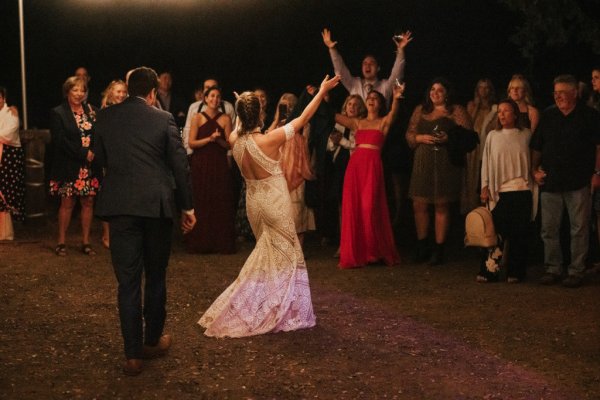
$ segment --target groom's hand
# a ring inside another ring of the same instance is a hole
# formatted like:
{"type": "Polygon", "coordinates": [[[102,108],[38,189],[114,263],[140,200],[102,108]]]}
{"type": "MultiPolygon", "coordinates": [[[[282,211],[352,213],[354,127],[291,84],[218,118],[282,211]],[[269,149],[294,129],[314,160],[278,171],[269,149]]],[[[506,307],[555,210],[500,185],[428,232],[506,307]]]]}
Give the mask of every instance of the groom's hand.
{"type": "Polygon", "coordinates": [[[181,228],[184,234],[188,233],[192,230],[196,223],[196,218],[193,212],[186,211],[182,211],[181,220],[181,228]]]}

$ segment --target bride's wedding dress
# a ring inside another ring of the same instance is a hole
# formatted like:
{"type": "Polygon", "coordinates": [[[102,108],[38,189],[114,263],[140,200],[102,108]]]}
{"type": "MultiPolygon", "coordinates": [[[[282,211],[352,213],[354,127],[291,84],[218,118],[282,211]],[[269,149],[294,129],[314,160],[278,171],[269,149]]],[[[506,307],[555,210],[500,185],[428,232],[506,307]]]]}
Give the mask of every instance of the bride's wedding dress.
{"type": "Polygon", "coordinates": [[[279,161],[267,157],[260,149],[249,133],[238,138],[233,148],[233,155],[243,175],[242,163],[243,157],[250,157],[252,161],[270,174],[268,178],[257,180],[245,178],[247,198],[247,215],[256,239],[256,246],[246,261],[237,278],[213,303],[197,323],[206,328],[205,335],[217,337],[241,337],[263,334],[269,332],[288,331],[315,326],[316,318],[313,311],[307,270],[302,250],[298,241],[292,215],[291,201],[287,186],[279,161]]]}

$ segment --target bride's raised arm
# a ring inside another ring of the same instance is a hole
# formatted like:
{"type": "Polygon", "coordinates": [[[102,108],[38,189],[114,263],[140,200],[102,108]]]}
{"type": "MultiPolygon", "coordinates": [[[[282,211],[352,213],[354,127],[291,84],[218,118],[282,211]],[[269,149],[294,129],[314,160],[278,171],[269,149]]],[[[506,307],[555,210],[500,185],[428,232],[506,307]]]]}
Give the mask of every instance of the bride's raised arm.
{"type": "Polygon", "coordinates": [[[266,142],[278,146],[284,143],[288,137],[291,138],[296,131],[298,131],[306,125],[315,113],[326,94],[328,92],[339,84],[340,78],[339,76],[334,76],[331,80],[327,74],[320,86],[320,89],[298,117],[292,120],[282,127],[274,129],[265,135],[266,142]]]}

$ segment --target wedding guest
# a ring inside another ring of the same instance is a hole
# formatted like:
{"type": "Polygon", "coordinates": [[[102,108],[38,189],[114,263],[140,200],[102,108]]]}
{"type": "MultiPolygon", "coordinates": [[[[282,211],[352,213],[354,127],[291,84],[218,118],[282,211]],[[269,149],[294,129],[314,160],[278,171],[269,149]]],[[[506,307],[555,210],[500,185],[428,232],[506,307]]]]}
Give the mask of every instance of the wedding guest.
{"type": "Polygon", "coordinates": [[[336,122],[356,132],[356,147],[349,160],[345,175],[342,199],[342,213],[339,268],[355,268],[382,261],[388,265],[399,264],[400,258],[395,243],[388,210],[381,156],[381,150],[386,137],[395,117],[405,86],[394,86],[392,109],[386,114],[385,98],[377,91],[370,92],[366,99],[367,116],[362,119],[336,114],[335,118],[336,122]]]}
{"type": "Polygon", "coordinates": [[[96,119],[96,108],[84,101],[87,91],[87,83],[81,78],[75,76],[67,79],[63,85],[64,102],[52,110],[52,119],[51,132],[55,150],[50,178],[50,195],[60,196],[60,205],[58,213],[58,242],[54,252],[61,257],[67,255],[66,244],[66,234],[76,202],[79,201],[81,208],[82,245],[80,250],[87,255],[96,255],[90,243],[90,232],[93,213],[94,196],[98,193],[102,171],[94,161],[94,154],[91,149],[95,139],[94,127],[96,119]]]}
{"type": "Polygon", "coordinates": [[[25,186],[24,182],[25,172],[24,152],[20,142],[19,131],[19,118],[17,109],[8,105],[6,99],[6,89],[0,86],[0,240],[14,240],[14,231],[12,227],[12,221],[13,217],[17,221],[23,221],[25,216],[24,208],[25,186]]]}
{"type": "Polygon", "coordinates": [[[519,119],[523,122],[523,126],[529,129],[534,133],[539,123],[540,116],[538,109],[534,105],[531,87],[527,79],[522,74],[514,74],[512,77],[508,85],[507,92],[508,97],[515,101],[519,106],[519,119]]]}
{"type": "Polygon", "coordinates": [[[412,198],[417,239],[415,262],[423,262],[429,259],[429,265],[439,265],[445,262],[444,249],[450,223],[449,204],[460,199],[462,167],[452,164],[447,146],[449,129],[457,125],[470,129],[471,125],[470,118],[464,107],[455,103],[449,82],[443,78],[437,78],[432,81],[421,105],[417,106],[412,114],[406,134],[407,143],[414,151],[413,167],[408,197],[412,198]],[[434,206],[434,216],[435,246],[432,254],[429,249],[428,238],[430,205],[434,206]]]}
{"type": "Polygon", "coordinates": [[[467,111],[473,123],[473,130],[477,132],[479,136],[479,143],[476,149],[466,155],[466,161],[464,173],[464,179],[462,187],[460,211],[462,215],[466,214],[475,208],[479,206],[480,194],[480,179],[482,152],[485,144],[488,131],[496,127],[488,127],[493,120],[497,113],[496,99],[494,86],[490,79],[486,78],[482,78],[477,83],[474,92],[474,98],[467,103],[467,111]]]}
{"type": "Polygon", "coordinates": [[[260,87],[254,88],[254,91],[259,100],[261,108],[260,114],[260,118],[263,128],[263,132],[267,130],[270,125],[271,125],[273,117],[269,114],[268,105],[269,107],[269,100],[268,95],[265,89],[260,87]]]}
{"type": "Polygon", "coordinates": [[[185,102],[177,96],[172,90],[173,79],[171,72],[162,72],[159,76],[159,85],[157,99],[161,109],[170,112],[174,117],[179,128],[183,127],[186,115],[185,112],[185,102]]]}
{"type": "MultiPolygon", "coordinates": [[[[491,131],[487,137],[482,155],[481,178],[481,202],[488,203],[492,212],[495,230],[510,247],[505,262],[507,266],[507,282],[514,283],[522,281],[526,276],[526,269],[528,246],[530,239],[529,229],[532,218],[532,191],[533,181],[530,174],[531,167],[529,145],[531,137],[531,131],[521,126],[522,121],[518,120],[519,110],[518,105],[511,98],[498,102],[498,129],[491,131]]],[[[491,280],[497,276],[489,273],[482,268],[477,278],[478,282],[485,282],[491,280]]]]}
{"type": "MultiPolygon", "coordinates": [[[[593,68],[591,76],[592,91],[587,102],[588,106],[600,112],[600,66],[593,68]]],[[[593,208],[595,216],[596,228],[596,234],[598,238],[598,246],[600,246],[600,190],[595,190],[593,196],[593,208]]]]}
{"type": "Polygon", "coordinates": [[[577,101],[577,80],[571,75],[560,75],[554,79],[554,105],[543,112],[538,129],[531,139],[532,159],[532,174],[537,184],[541,186],[542,228],[541,234],[544,244],[544,264],[546,270],[540,281],[541,284],[550,285],[562,281],[563,286],[573,288],[582,286],[588,248],[589,228],[591,205],[590,191],[600,189],[600,114],[595,110],[577,101]],[[564,208],[568,212],[570,224],[570,239],[571,261],[567,268],[568,277],[562,279],[563,260],[560,239],[560,230],[564,208]]]}
{"type": "MultiPolygon", "coordinates": [[[[102,94],[102,98],[101,107],[102,109],[115,104],[119,104],[127,98],[128,94],[127,86],[125,82],[121,80],[112,80],[102,94]]],[[[104,247],[108,249],[110,246],[110,232],[109,223],[106,221],[102,221],[102,243],[104,247]]]]}
{"type": "Polygon", "coordinates": [[[107,88],[103,91],[102,95],[101,108],[105,108],[111,105],[118,104],[127,98],[128,94],[127,86],[125,82],[121,80],[114,80],[109,83],[107,88]]]}
{"type": "MultiPolygon", "coordinates": [[[[190,129],[193,117],[197,114],[204,110],[207,106],[204,100],[204,94],[201,99],[193,103],[189,106],[184,127],[182,133],[182,139],[188,155],[191,155],[193,150],[188,146],[188,141],[190,129]]],[[[233,124],[236,116],[233,105],[229,102],[222,99],[219,105],[219,111],[229,116],[229,117],[233,124]]],[[[202,94],[212,87],[220,87],[219,82],[213,78],[204,79],[202,94]]]]}
{"type": "Polygon", "coordinates": [[[227,158],[229,147],[228,140],[232,127],[230,117],[219,110],[221,102],[221,90],[217,87],[211,87],[204,94],[205,110],[195,115],[192,119],[189,140],[189,146],[194,150],[190,161],[195,214],[198,221],[202,221],[185,237],[185,242],[188,252],[197,253],[211,253],[230,254],[235,252],[234,201],[231,173],[227,158]]]}
{"type": "MultiPolygon", "coordinates": [[[[336,207],[339,218],[339,225],[341,228],[342,214],[342,197],[346,170],[350,157],[356,146],[355,137],[355,131],[338,123],[329,137],[327,147],[327,151],[331,153],[331,184],[329,187],[329,194],[328,198],[332,200],[336,207]]],[[[347,97],[342,107],[341,114],[351,118],[364,119],[367,115],[367,111],[365,103],[359,95],[354,94],[347,97]]],[[[340,253],[339,246],[334,257],[339,257],[340,253]]]]}
{"type": "Polygon", "coordinates": [[[600,111],[600,66],[593,69],[592,72],[591,82],[592,86],[592,92],[587,105],[599,111],[600,111]]]}
{"type": "MultiPolygon", "coordinates": [[[[315,224],[314,211],[308,207],[305,201],[305,181],[314,179],[314,175],[311,169],[307,145],[306,128],[300,130],[289,140],[287,140],[281,149],[281,166],[288,186],[288,190],[290,194],[295,228],[301,246],[304,244],[304,233],[310,230],[315,230],[315,224]]],[[[284,93],[278,102],[273,122],[267,131],[270,131],[285,125],[293,111],[299,99],[292,93],[284,93]]]]}
{"type": "Polygon", "coordinates": [[[396,80],[402,81],[404,73],[405,63],[404,47],[412,40],[412,33],[408,31],[399,36],[401,37],[393,40],[396,46],[396,57],[390,74],[387,79],[379,79],[378,75],[380,68],[377,59],[372,55],[367,55],[363,58],[361,71],[363,77],[358,77],[352,76],[336,47],[338,42],[331,39],[331,32],[327,29],[323,29],[322,34],[323,41],[329,51],[333,66],[336,74],[341,76],[343,86],[347,89],[350,94],[358,94],[366,101],[367,95],[374,90],[382,94],[386,100],[386,106],[392,96],[392,93],[396,80]]]}

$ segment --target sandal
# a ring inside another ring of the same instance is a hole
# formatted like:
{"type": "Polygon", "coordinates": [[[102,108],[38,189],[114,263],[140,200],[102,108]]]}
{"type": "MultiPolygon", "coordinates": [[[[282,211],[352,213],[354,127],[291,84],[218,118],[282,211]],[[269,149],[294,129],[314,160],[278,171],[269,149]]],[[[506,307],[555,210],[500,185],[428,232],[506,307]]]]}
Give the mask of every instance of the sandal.
{"type": "Polygon", "coordinates": [[[507,279],[507,283],[512,284],[521,282],[520,281],[520,279],[516,277],[508,277],[507,279]]]}
{"type": "Polygon", "coordinates": [[[481,283],[487,283],[488,281],[489,280],[485,277],[481,275],[477,275],[476,278],[476,282],[481,283]]]}
{"type": "Polygon", "coordinates": [[[96,255],[96,253],[93,249],[90,244],[82,244],[82,245],[81,249],[84,254],[90,256],[96,255]]]}
{"type": "Polygon", "coordinates": [[[58,244],[55,249],[55,254],[58,256],[65,256],[67,255],[66,248],[65,244],[58,244]]]}

